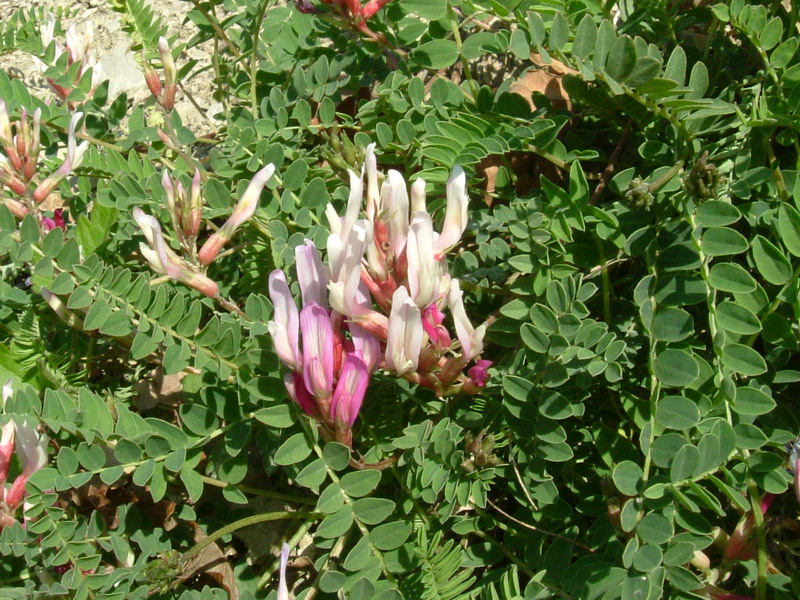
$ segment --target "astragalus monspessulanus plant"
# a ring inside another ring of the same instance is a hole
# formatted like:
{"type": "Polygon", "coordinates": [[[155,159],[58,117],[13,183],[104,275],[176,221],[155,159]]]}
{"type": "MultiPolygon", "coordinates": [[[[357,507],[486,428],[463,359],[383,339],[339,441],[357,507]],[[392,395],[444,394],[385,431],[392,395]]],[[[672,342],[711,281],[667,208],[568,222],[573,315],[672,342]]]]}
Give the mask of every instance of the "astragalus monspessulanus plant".
{"type": "Polygon", "coordinates": [[[439,397],[476,392],[485,384],[491,362],[481,359],[485,326],[474,327],[466,315],[459,281],[449,275],[445,256],[458,243],[467,226],[468,204],[465,172],[457,166],[446,184],[447,206],[441,231],[436,233],[431,215],[426,211],[425,180],[417,179],[410,189],[400,172],[391,169],[385,176],[378,171],[373,144],[368,147],[361,177],[350,171],[350,191],[345,212],[341,217],[330,204],[326,211],[330,232],[327,241],[327,260],[324,264],[319,251],[309,239],[294,250],[302,307],[299,311],[282,270],[274,270],[269,277],[269,292],[276,311],[269,327],[278,356],[291,371],[285,377],[286,390],[302,409],[320,423],[324,437],[351,445],[353,425],[361,407],[371,375],[379,368],[432,390],[439,397]],[[445,309],[450,311],[455,337],[445,324],[445,309]]]}

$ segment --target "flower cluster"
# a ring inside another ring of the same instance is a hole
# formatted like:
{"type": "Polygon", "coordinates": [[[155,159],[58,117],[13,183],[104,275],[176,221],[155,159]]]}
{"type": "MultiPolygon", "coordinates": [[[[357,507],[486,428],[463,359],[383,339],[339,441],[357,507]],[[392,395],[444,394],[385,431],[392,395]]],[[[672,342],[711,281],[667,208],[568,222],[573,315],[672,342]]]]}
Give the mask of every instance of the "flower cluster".
{"type": "Polygon", "coordinates": [[[163,173],[162,182],[167,198],[167,204],[175,235],[181,247],[181,255],[174,251],[165,240],[159,221],[136,207],[132,212],[148,243],[140,243],[140,250],[154,271],[195,289],[212,298],[219,298],[219,286],[204,273],[206,267],[214,261],[223,247],[229,242],[238,228],[254,214],[262,190],[274,172],[274,166],[270,164],[256,173],[225,224],[207,239],[203,246],[197,252],[196,241],[202,221],[202,207],[204,203],[202,194],[200,173],[196,170],[188,193],[180,181],[175,182],[167,171],[163,173]]]}
{"type": "Polygon", "coordinates": [[[485,384],[491,362],[481,358],[485,325],[475,329],[466,315],[459,281],[448,274],[445,254],[459,242],[467,224],[468,199],[465,173],[457,166],[446,185],[447,207],[441,232],[436,232],[426,207],[425,182],[418,178],[409,189],[401,173],[390,169],[385,178],[378,172],[373,143],[366,150],[366,218],[359,218],[364,194],[364,179],[350,172],[350,194],[344,216],[339,216],[330,204],[326,212],[331,232],[327,240],[327,265],[323,263],[317,248],[308,239],[294,251],[303,308],[299,312],[283,272],[277,269],[269,276],[269,293],[275,309],[269,328],[278,356],[291,371],[285,378],[286,387],[293,400],[339,441],[350,444],[352,426],[361,407],[370,375],[379,367],[433,390],[439,397],[460,392],[475,393],[485,384]],[[449,310],[455,332],[455,342],[445,323],[445,309],[449,310]]]}
{"type": "MultiPolygon", "coordinates": [[[[0,190],[5,186],[15,197],[0,197],[13,214],[21,218],[34,210],[37,205],[41,204],[72,171],[79,166],[88,147],[88,142],[76,143],[75,129],[83,113],[74,113],[69,124],[67,153],[61,166],[53,173],[41,180],[39,176],[40,134],[41,109],[37,109],[30,118],[25,108],[21,108],[19,119],[15,122],[13,131],[6,103],[0,99],[0,146],[3,151],[0,155],[0,190]]],[[[57,224],[60,217],[53,217],[53,224],[57,224]]]]}
{"type": "MultiPolygon", "coordinates": [[[[73,89],[77,87],[84,75],[91,69],[91,87],[92,93],[101,80],[100,66],[96,63],[93,48],[94,34],[91,22],[85,22],[82,35],[78,34],[76,26],[72,24],[68,29],[65,36],[65,47],[57,42],[55,44],[55,62],[66,53],[66,67],[71,70],[73,65],[77,65],[74,75],[71,81],[61,78],[55,79],[46,74],[50,67],[40,59],[36,59],[40,69],[44,73],[51,88],[62,101],[66,101],[73,89]]],[[[53,42],[54,38],[56,19],[51,14],[48,19],[42,26],[40,31],[43,44],[46,48],[53,42]]]]}
{"type": "MultiPolygon", "coordinates": [[[[48,439],[25,420],[18,423],[12,419],[2,426],[0,437],[0,528],[11,525],[17,522],[15,515],[17,510],[24,500],[26,484],[31,475],[47,463],[47,451],[48,439]],[[12,458],[16,452],[21,468],[21,472],[10,485],[6,485],[12,458]]],[[[3,387],[2,394],[3,409],[12,393],[10,379],[3,387]]]]}
{"type": "MultiPolygon", "coordinates": [[[[384,6],[390,2],[390,0],[368,0],[363,6],[360,0],[321,0],[323,4],[328,5],[332,12],[358,25],[363,25],[366,21],[372,17],[384,6]]],[[[320,14],[324,11],[315,6],[308,0],[296,0],[296,5],[298,10],[303,13],[310,14],[320,14]]]]}

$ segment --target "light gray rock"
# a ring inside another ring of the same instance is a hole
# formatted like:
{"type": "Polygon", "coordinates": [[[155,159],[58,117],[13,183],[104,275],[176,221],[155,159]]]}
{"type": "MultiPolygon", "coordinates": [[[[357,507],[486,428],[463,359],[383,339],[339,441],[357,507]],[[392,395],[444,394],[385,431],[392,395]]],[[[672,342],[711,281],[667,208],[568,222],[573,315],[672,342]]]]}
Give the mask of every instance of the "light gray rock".
{"type": "Polygon", "coordinates": [[[101,69],[102,79],[109,79],[109,95],[112,99],[122,92],[129,92],[145,88],[146,84],[140,67],[135,60],[132,52],[126,50],[125,46],[117,46],[102,56],[99,62],[101,69]]]}

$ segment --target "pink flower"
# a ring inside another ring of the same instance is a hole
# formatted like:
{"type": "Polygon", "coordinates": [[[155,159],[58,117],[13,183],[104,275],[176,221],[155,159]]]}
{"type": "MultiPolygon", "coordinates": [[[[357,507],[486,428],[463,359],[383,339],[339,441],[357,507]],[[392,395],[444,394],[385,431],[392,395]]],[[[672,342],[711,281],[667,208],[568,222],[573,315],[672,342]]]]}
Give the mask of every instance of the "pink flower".
{"type": "Polygon", "coordinates": [[[303,306],[314,302],[324,307],[328,307],[327,288],[330,278],[329,272],[322,262],[319,252],[311,240],[306,239],[303,243],[295,248],[296,271],[301,293],[303,306]]]}
{"type": "Polygon", "coordinates": [[[452,342],[449,333],[443,324],[444,318],[444,313],[439,309],[435,303],[431,303],[422,313],[422,325],[425,332],[433,344],[438,348],[446,348],[450,346],[452,342]]]}
{"type": "Polygon", "coordinates": [[[392,307],[389,319],[385,358],[387,366],[400,375],[416,371],[423,340],[423,328],[420,310],[409,296],[406,288],[401,286],[395,292],[392,299],[392,307]]]}
{"type": "Polygon", "coordinates": [[[315,418],[319,418],[319,413],[314,396],[308,391],[303,380],[301,373],[297,372],[288,373],[284,378],[284,384],[290,396],[301,408],[308,415],[315,418]]]}
{"type": "Polygon", "coordinates": [[[317,399],[324,400],[329,399],[333,389],[334,367],[334,336],[328,312],[318,304],[312,303],[303,308],[300,314],[300,328],[302,337],[303,353],[303,378],[308,389],[317,399]]]}
{"type": "Polygon", "coordinates": [[[25,494],[25,487],[29,477],[47,463],[47,448],[48,438],[43,434],[39,434],[34,427],[30,425],[26,419],[16,425],[16,451],[22,467],[22,473],[16,478],[11,487],[5,493],[5,502],[9,509],[13,510],[21,504],[25,494]]]}
{"type": "Polygon", "coordinates": [[[207,240],[198,253],[198,259],[201,264],[208,265],[215,259],[222,248],[233,236],[235,232],[241,225],[252,217],[256,210],[261,192],[275,171],[274,165],[269,164],[256,173],[225,224],[207,240]]]}
{"type": "Polygon", "coordinates": [[[467,226],[469,197],[466,192],[466,176],[461,166],[456,166],[453,171],[446,185],[447,206],[442,230],[435,246],[437,254],[441,255],[458,243],[467,226]]]}
{"type": "Polygon", "coordinates": [[[289,289],[283,271],[275,270],[269,275],[269,294],[274,307],[274,319],[268,322],[268,330],[273,339],[276,352],[282,361],[293,370],[298,370],[301,365],[299,346],[299,317],[297,307],[289,289]]]}
{"type": "Polygon", "coordinates": [[[406,249],[408,283],[411,297],[419,308],[423,309],[430,305],[437,297],[439,293],[439,264],[434,255],[434,237],[433,226],[430,216],[425,212],[416,212],[410,226],[406,249]]]}
{"type": "Polygon", "coordinates": [[[474,366],[468,370],[468,375],[474,384],[479,387],[484,387],[489,375],[488,374],[488,368],[493,364],[492,361],[486,360],[478,360],[474,366]]]}
{"type": "Polygon", "coordinates": [[[456,333],[462,349],[462,358],[466,361],[472,360],[482,352],[483,348],[483,338],[485,334],[485,327],[474,328],[468,318],[463,303],[463,295],[460,289],[460,285],[458,279],[453,279],[450,283],[450,287],[448,301],[451,312],[453,316],[456,333]]]}
{"type": "Polygon", "coordinates": [[[330,407],[332,421],[336,424],[337,430],[347,430],[351,428],[355,421],[362,404],[369,380],[369,373],[365,362],[354,353],[348,353],[345,357],[330,407]]]}
{"type": "Polygon", "coordinates": [[[54,210],[54,213],[52,218],[40,216],[42,228],[45,231],[49,231],[58,227],[65,231],[66,231],[66,224],[63,215],[63,209],[59,208],[54,210]]]}
{"type": "Polygon", "coordinates": [[[286,571],[290,549],[289,545],[283,542],[280,557],[279,580],[277,595],[277,600],[289,600],[289,594],[286,579],[286,571]]]}

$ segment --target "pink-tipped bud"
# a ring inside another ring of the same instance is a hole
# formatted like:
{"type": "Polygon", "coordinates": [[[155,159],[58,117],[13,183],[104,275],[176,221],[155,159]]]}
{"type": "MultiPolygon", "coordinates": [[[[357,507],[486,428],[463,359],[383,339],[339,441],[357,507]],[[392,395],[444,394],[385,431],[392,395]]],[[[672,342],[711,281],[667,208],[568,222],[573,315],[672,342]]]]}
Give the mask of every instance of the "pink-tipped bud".
{"type": "Polygon", "coordinates": [[[143,67],[144,75],[147,86],[151,93],[155,98],[159,98],[162,91],[162,87],[160,78],[156,71],[152,67],[145,59],[143,62],[143,67]]]}
{"type": "Polygon", "coordinates": [[[165,80],[163,106],[168,111],[173,109],[174,105],[177,88],[177,70],[168,41],[164,37],[160,37],[158,43],[158,49],[164,70],[165,76],[165,80]]]}
{"type": "Polygon", "coordinates": [[[302,337],[303,353],[303,377],[309,391],[318,399],[324,401],[328,400],[333,390],[334,366],[334,336],[328,311],[316,303],[312,303],[302,309],[300,316],[300,328],[302,337]]]}
{"type": "Polygon", "coordinates": [[[29,212],[28,208],[21,202],[17,200],[9,198],[5,198],[4,202],[6,206],[11,212],[15,216],[20,219],[25,217],[29,212]]]}
{"type": "Polygon", "coordinates": [[[198,253],[198,259],[201,264],[207,265],[213,262],[224,245],[232,238],[235,231],[255,213],[260,195],[264,187],[275,171],[274,165],[269,164],[256,173],[234,209],[233,213],[222,227],[209,238],[198,253]]]}
{"type": "MultiPolygon", "coordinates": [[[[56,188],[72,169],[68,161],[64,163],[61,168],[41,182],[34,191],[33,196],[35,202],[40,203],[46,199],[56,188]]],[[[19,194],[25,193],[24,191],[19,194]]]]}
{"type": "Polygon", "coordinates": [[[176,204],[175,199],[175,191],[171,176],[165,168],[162,175],[162,186],[165,192],[167,202],[167,206],[171,214],[175,214],[175,208],[176,204]]]}
{"type": "Polygon", "coordinates": [[[229,240],[230,238],[223,235],[221,229],[210,236],[203,245],[198,253],[198,261],[203,265],[209,265],[214,261],[221,250],[229,240]]]}
{"type": "Polygon", "coordinates": [[[188,237],[195,237],[198,235],[202,221],[202,211],[203,199],[201,185],[201,178],[199,170],[196,169],[192,181],[189,211],[190,219],[187,227],[184,232],[188,237]]]}
{"type": "Polygon", "coordinates": [[[374,16],[380,9],[392,0],[369,0],[364,7],[362,11],[362,16],[364,20],[367,20],[374,16]]]}
{"type": "Polygon", "coordinates": [[[158,128],[157,133],[160,139],[165,145],[165,146],[174,151],[178,151],[179,149],[170,137],[162,130],[158,128]]]}
{"type": "Polygon", "coordinates": [[[352,439],[351,429],[357,417],[361,407],[369,380],[369,371],[363,360],[353,353],[348,353],[344,360],[330,406],[330,417],[335,426],[337,438],[345,443],[349,443],[352,439]]]}
{"type": "Polygon", "coordinates": [[[289,600],[289,593],[286,578],[286,571],[290,549],[289,545],[283,542],[280,557],[279,582],[277,594],[277,600],[289,600]]]}

